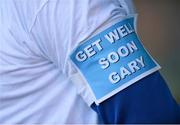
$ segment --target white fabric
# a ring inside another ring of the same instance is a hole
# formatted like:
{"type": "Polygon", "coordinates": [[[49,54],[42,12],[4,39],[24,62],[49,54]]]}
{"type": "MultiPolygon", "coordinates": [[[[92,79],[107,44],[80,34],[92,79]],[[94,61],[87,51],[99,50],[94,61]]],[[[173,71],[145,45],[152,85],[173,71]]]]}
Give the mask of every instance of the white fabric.
{"type": "MultiPolygon", "coordinates": [[[[91,98],[88,99],[88,95],[85,95],[83,99],[78,94],[81,88],[76,87],[76,85],[71,82],[70,77],[77,72],[73,67],[68,57],[73,48],[75,48],[78,44],[91,36],[98,29],[105,26],[106,23],[111,21],[116,18],[121,18],[131,13],[132,7],[129,7],[129,2],[131,5],[131,1],[127,0],[80,0],[0,0],[0,123],[98,123],[97,114],[84,102],[91,103],[91,98]]],[[[81,95],[86,94],[80,92],[81,95]]]]}

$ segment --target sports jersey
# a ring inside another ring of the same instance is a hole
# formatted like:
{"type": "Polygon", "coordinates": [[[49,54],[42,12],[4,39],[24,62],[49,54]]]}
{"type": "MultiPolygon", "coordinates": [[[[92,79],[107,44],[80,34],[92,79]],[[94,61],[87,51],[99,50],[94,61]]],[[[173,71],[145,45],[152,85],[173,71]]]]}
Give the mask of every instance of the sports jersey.
{"type": "Polygon", "coordinates": [[[164,98],[164,106],[160,112],[160,116],[163,113],[168,113],[172,117],[168,117],[170,122],[175,121],[178,117],[179,110],[177,105],[171,96],[161,77],[158,73],[154,73],[144,78],[140,81],[135,82],[130,86],[103,101],[99,105],[95,104],[94,98],[88,86],[79,75],[77,68],[72,63],[70,56],[75,48],[85,41],[100,33],[110,26],[129,17],[135,13],[131,1],[119,0],[104,1],[100,0],[93,1],[89,0],[37,0],[0,0],[0,123],[127,123],[156,122],[159,120],[165,122],[163,117],[150,117],[161,106],[160,99],[164,98]],[[157,90],[153,89],[155,95],[149,95],[145,96],[144,92],[152,93],[151,89],[154,84],[157,84],[157,90]],[[162,88],[162,95],[154,97],[157,95],[162,88]],[[150,108],[150,102],[158,102],[151,105],[155,108],[150,108]],[[165,89],[165,91],[161,86],[161,82],[165,89]],[[139,105],[135,106],[136,101],[139,105]],[[152,81],[157,80],[156,83],[152,81]],[[151,109],[152,113],[149,113],[151,109]],[[141,99],[136,99],[138,97],[141,99]]]}
{"type": "MultiPolygon", "coordinates": [[[[120,6],[120,2],[118,0],[112,1],[77,1],[67,0],[63,1],[55,0],[0,0],[0,81],[0,122],[3,123],[97,123],[97,115],[85,102],[78,93],[76,88],[69,78],[70,67],[67,60],[70,52],[76,44],[85,39],[94,31],[99,27],[103,26],[104,23],[112,18],[126,15],[128,9],[120,6]]],[[[121,2],[126,5],[126,2],[121,2]]]]}

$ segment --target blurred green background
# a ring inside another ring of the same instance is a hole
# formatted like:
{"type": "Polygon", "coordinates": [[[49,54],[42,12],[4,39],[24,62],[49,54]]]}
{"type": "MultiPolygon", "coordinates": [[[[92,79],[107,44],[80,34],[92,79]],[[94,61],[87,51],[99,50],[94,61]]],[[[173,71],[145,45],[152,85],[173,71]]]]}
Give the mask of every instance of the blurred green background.
{"type": "Polygon", "coordinates": [[[163,76],[167,82],[172,94],[178,102],[180,105],[180,0],[134,0],[135,7],[138,14],[138,30],[139,36],[147,49],[155,59],[161,66],[162,68],[160,71],[163,76]]]}

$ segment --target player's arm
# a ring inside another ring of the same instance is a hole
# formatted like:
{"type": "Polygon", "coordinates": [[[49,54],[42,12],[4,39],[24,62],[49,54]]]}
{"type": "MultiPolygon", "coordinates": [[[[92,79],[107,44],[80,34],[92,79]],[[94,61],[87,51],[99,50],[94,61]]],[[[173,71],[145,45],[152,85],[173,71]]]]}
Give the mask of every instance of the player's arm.
{"type": "MultiPolygon", "coordinates": [[[[179,106],[174,99],[171,94],[166,83],[162,77],[158,70],[158,65],[151,57],[147,57],[146,51],[141,51],[145,49],[137,44],[142,44],[141,41],[137,42],[136,36],[138,36],[136,32],[132,32],[135,30],[136,24],[135,19],[132,26],[125,24],[129,24],[127,15],[119,24],[117,23],[106,28],[101,32],[94,35],[91,39],[83,41],[84,42],[80,45],[72,52],[71,57],[73,63],[78,70],[87,88],[84,93],[89,93],[85,94],[81,93],[85,100],[91,100],[94,103],[89,103],[94,110],[98,113],[99,117],[103,123],[180,123],[180,110],[179,106]],[[142,57],[143,63],[138,63],[138,58],[135,57],[142,57]],[[132,41],[134,41],[134,48],[129,48],[128,49],[128,45],[132,45],[132,41]],[[127,53],[127,57],[120,52],[121,50],[125,53],[127,53]],[[122,28],[127,26],[129,29],[122,28]],[[90,95],[89,98],[84,95],[90,95]],[[106,42],[110,42],[110,44],[106,44],[106,42]],[[131,50],[132,49],[132,53],[127,50],[131,50]],[[120,36],[116,35],[120,33],[120,36]],[[127,58],[131,58],[130,60],[127,58]]],[[[123,5],[121,1],[122,6],[124,7],[128,14],[133,14],[132,11],[133,5],[131,1],[126,1],[123,5]]],[[[78,79],[74,79],[75,82],[81,83],[78,79]]],[[[135,16],[130,19],[135,18],[135,16]]]]}

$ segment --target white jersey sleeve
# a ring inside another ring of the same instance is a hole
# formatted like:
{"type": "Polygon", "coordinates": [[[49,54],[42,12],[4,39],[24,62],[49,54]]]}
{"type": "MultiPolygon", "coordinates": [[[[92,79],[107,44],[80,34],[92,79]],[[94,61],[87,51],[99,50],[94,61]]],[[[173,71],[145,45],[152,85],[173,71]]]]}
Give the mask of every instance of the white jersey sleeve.
{"type": "Polygon", "coordinates": [[[77,47],[80,43],[96,34],[102,30],[108,25],[129,15],[135,13],[131,10],[133,6],[130,6],[131,0],[52,0],[0,0],[0,123],[97,123],[97,115],[89,106],[93,103],[92,96],[83,80],[81,80],[78,73],[70,61],[69,56],[73,49],[77,47]],[[83,99],[76,93],[78,92],[83,98],[83,99]]]}
{"type": "Polygon", "coordinates": [[[73,80],[77,87],[78,93],[80,93],[89,106],[93,103],[91,95],[89,91],[84,83],[82,83],[83,80],[79,78],[79,74],[78,74],[76,70],[71,63],[69,59],[69,55],[75,47],[77,47],[80,43],[94,35],[105,28],[107,25],[112,23],[122,18],[134,13],[133,5],[131,0],[118,0],[104,1],[100,0],[96,1],[91,1],[87,0],[85,1],[79,0],[75,1],[69,0],[64,1],[54,0],[49,0],[46,5],[44,5],[40,12],[37,14],[33,24],[30,28],[30,36],[33,42],[31,44],[40,50],[40,52],[34,50],[34,53],[47,59],[59,68],[63,73],[67,75],[67,77],[73,80]],[[78,76],[78,77],[73,76],[78,76]]]}

